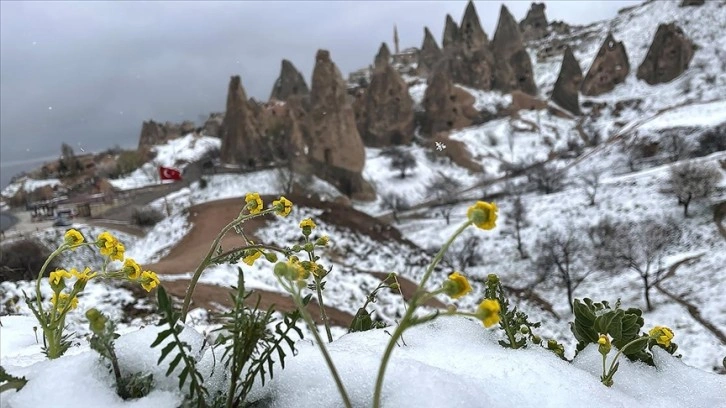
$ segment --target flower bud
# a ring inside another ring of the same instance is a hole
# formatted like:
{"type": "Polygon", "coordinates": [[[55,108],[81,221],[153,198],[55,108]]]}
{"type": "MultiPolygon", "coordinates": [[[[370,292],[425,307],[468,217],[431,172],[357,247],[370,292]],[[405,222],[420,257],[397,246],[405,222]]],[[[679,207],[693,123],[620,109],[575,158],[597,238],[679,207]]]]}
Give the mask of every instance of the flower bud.
{"type": "Polygon", "coordinates": [[[264,255],[267,261],[272,263],[277,262],[278,258],[276,254],[273,252],[265,252],[264,255]]]}
{"type": "Polygon", "coordinates": [[[89,321],[90,328],[95,334],[99,335],[103,332],[107,320],[105,316],[95,308],[91,308],[86,312],[86,316],[89,321]]]}
{"type": "Polygon", "coordinates": [[[536,344],[540,344],[542,340],[540,336],[535,335],[532,337],[532,341],[536,344]]]}
{"type": "Polygon", "coordinates": [[[314,244],[310,242],[309,242],[304,245],[304,250],[307,252],[312,252],[314,249],[314,244]]]}
{"type": "Polygon", "coordinates": [[[320,246],[327,246],[327,245],[329,242],[329,237],[326,235],[324,235],[316,240],[315,245],[320,246]]]}
{"type": "Polygon", "coordinates": [[[295,252],[299,252],[303,249],[302,248],[300,245],[296,244],[294,246],[293,244],[292,251],[295,252]]]}
{"type": "Polygon", "coordinates": [[[529,334],[530,330],[527,326],[524,325],[520,327],[520,333],[525,334],[529,334]]]}
{"type": "Polygon", "coordinates": [[[399,288],[399,284],[395,282],[391,284],[390,283],[389,288],[392,290],[398,290],[399,288]]]}
{"type": "Polygon", "coordinates": [[[275,275],[280,277],[284,277],[288,274],[288,269],[286,263],[282,262],[277,262],[274,267],[273,271],[275,275]]]}
{"type": "Polygon", "coordinates": [[[487,280],[488,284],[493,285],[495,285],[499,283],[499,279],[497,275],[495,274],[489,274],[487,280]]]}
{"type": "Polygon", "coordinates": [[[604,356],[608,354],[610,352],[611,348],[611,343],[607,335],[601,334],[599,336],[598,342],[599,346],[598,347],[598,351],[604,356]]]}

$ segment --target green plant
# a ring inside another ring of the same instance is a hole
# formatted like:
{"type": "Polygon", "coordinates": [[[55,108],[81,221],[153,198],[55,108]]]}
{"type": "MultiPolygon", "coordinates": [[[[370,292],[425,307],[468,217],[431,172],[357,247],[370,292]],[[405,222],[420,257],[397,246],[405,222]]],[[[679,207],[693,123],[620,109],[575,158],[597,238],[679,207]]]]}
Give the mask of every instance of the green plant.
{"type": "Polygon", "coordinates": [[[229,383],[224,405],[229,408],[243,406],[255,380],[259,378],[263,386],[269,372],[269,379],[273,379],[273,367],[278,357],[280,365],[284,369],[286,355],[282,345],[286,345],[295,354],[294,342],[290,336],[291,332],[295,332],[302,339],[302,332],[295,325],[300,316],[299,311],[284,315],[283,320],[275,325],[274,332],[268,327],[277,320],[273,317],[273,309],[270,308],[263,312],[259,310],[260,296],[252,308],[247,307],[245,303],[252,293],[245,290],[243,271],[239,268],[238,283],[231,295],[233,305],[231,310],[222,315],[223,325],[217,330],[221,332],[216,342],[216,346],[223,346],[225,350],[222,357],[229,383]]]}
{"type": "Polygon", "coordinates": [[[120,336],[115,332],[116,328],[116,324],[96,309],[92,308],[86,312],[90,328],[93,334],[90,340],[90,347],[104,357],[110,362],[112,371],[116,380],[117,394],[125,400],[144,397],[150,393],[153,382],[153,375],[151,374],[144,376],[138,373],[126,376],[122,376],[117,356],[115,350],[114,341],[120,336]]]}
{"type": "Polygon", "coordinates": [[[120,153],[117,159],[116,158],[118,176],[123,176],[132,172],[138,168],[143,164],[143,159],[140,153],[136,150],[128,150],[120,153]]]}
{"type": "Polygon", "coordinates": [[[386,327],[385,323],[372,320],[370,312],[366,309],[369,304],[376,301],[378,292],[383,289],[386,288],[393,290],[399,289],[399,285],[396,281],[396,273],[390,273],[367,297],[362,307],[359,308],[350,324],[348,333],[366,331],[374,329],[386,327]]]}
{"type": "Polygon", "coordinates": [[[19,392],[25,385],[28,381],[23,377],[17,377],[7,373],[5,369],[0,365],[0,393],[9,390],[14,389],[19,392]]]}
{"type": "Polygon", "coordinates": [[[181,340],[179,336],[184,329],[184,325],[180,323],[180,314],[174,310],[171,297],[166,292],[163,287],[159,286],[157,293],[157,298],[159,310],[162,317],[157,326],[168,326],[169,328],[160,332],[155,340],[151,345],[152,348],[159,346],[165,339],[170,338],[170,340],[161,351],[161,356],[156,364],[161,364],[168,355],[176,348],[177,352],[164,375],[169,376],[182,361],[184,367],[178,376],[179,380],[179,390],[183,389],[186,380],[189,379],[188,398],[192,401],[192,405],[199,407],[208,407],[205,399],[209,394],[204,384],[204,379],[196,367],[196,362],[188,353],[192,351],[189,344],[181,340]]]}

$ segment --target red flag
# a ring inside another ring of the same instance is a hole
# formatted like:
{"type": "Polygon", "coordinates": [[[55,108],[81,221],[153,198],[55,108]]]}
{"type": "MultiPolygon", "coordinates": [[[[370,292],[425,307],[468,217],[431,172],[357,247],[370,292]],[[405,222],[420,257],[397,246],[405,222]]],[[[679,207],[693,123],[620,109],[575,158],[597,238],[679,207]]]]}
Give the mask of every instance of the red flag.
{"type": "Polygon", "coordinates": [[[180,172],[181,171],[176,170],[176,169],[160,166],[159,168],[159,172],[161,180],[182,180],[182,176],[180,172]]]}

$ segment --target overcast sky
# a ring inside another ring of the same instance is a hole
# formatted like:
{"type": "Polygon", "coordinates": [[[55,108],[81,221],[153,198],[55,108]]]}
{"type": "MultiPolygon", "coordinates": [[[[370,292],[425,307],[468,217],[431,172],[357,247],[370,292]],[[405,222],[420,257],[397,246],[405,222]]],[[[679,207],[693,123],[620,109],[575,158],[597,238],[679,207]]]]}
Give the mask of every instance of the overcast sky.
{"type": "MultiPolygon", "coordinates": [[[[370,64],[382,40],[392,46],[392,26],[397,23],[401,47],[420,46],[423,38],[423,27],[428,26],[440,42],[446,13],[459,22],[467,2],[368,1],[212,2],[133,1],[121,2],[51,2],[1,1],[0,9],[0,185],[4,186],[15,171],[27,166],[27,160],[59,155],[62,141],[70,144],[77,150],[95,151],[116,145],[135,148],[143,120],[171,121],[192,120],[199,123],[201,115],[224,110],[227,84],[231,75],[240,75],[249,96],[266,101],[279,71],[282,57],[291,60],[309,81],[317,48],[328,49],[343,75],[370,64]]],[[[583,24],[613,17],[618,9],[639,3],[635,1],[571,2],[546,1],[548,19],[583,24]]],[[[492,38],[501,3],[493,1],[476,1],[476,6],[485,31],[492,38]]],[[[524,1],[504,1],[517,20],[523,19],[531,3],[524,1]]]]}

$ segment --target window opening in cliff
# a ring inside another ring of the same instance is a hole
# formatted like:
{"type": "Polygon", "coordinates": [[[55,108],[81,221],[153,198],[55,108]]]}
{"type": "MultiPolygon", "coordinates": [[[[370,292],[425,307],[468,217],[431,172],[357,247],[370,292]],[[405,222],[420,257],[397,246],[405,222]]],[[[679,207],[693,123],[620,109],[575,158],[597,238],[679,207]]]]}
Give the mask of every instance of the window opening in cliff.
{"type": "Polygon", "coordinates": [[[324,160],[326,164],[332,164],[332,151],[330,148],[326,148],[324,151],[324,160]]]}

